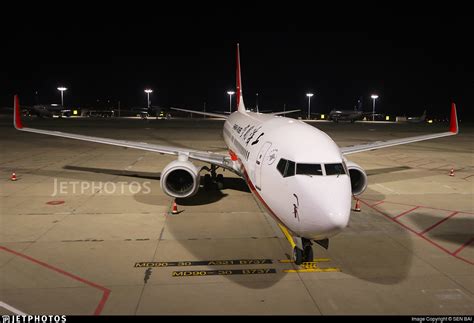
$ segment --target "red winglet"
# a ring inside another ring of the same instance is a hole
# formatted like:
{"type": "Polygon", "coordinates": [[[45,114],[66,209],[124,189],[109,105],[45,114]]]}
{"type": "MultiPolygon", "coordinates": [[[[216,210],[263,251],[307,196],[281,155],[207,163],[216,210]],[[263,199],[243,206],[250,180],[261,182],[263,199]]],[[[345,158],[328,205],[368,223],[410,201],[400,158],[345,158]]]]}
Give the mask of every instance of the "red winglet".
{"type": "Polygon", "coordinates": [[[458,122],[457,117],[456,106],[454,102],[453,101],[451,109],[450,122],[450,127],[449,131],[456,134],[458,133],[458,122]]]}
{"type": "Polygon", "coordinates": [[[18,95],[15,95],[14,98],[14,124],[15,128],[20,129],[24,128],[23,127],[23,125],[21,121],[21,116],[19,103],[19,99],[18,95]]]}

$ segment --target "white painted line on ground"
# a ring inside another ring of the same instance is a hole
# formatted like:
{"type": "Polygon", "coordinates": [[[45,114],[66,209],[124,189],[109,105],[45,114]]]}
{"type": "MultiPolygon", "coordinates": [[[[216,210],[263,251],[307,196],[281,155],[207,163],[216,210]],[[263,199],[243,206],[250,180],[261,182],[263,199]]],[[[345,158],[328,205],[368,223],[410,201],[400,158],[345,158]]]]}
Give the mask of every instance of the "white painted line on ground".
{"type": "Polygon", "coordinates": [[[387,187],[381,184],[377,184],[375,185],[379,186],[388,191],[395,194],[399,194],[398,192],[387,187]]]}
{"type": "Polygon", "coordinates": [[[2,307],[6,309],[11,312],[15,313],[17,315],[25,316],[29,315],[25,313],[5,303],[1,301],[0,302],[0,307],[2,307]]]}

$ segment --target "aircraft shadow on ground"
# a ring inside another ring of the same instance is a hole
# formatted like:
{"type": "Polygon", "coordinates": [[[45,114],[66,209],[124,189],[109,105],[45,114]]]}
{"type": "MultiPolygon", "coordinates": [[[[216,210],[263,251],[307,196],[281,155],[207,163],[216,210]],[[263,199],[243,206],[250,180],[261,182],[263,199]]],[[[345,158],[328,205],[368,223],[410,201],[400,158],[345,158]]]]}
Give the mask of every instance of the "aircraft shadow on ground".
{"type": "MultiPolygon", "coordinates": [[[[474,238],[474,218],[456,218],[463,213],[455,215],[424,234],[428,238],[437,241],[441,241],[453,243],[458,247],[460,247],[469,241],[474,238]]],[[[419,232],[421,232],[427,228],[427,223],[431,223],[434,224],[444,219],[443,216],[435,216],[432,214],[428,214],[421,212],[417,212],[416,216],[411,219],[414,223],[416,227],[414,229],[419,232]]],[[[474,248],[474,244],[472,243],[464,248],[474,248]]],[[[405,216],[409,217],[410,213],[405,216]]],[[[448,215],[443,213],[444,216],[448,215]]]]}
{"type": "Polygon", "coordinates": [[[156,173],[146,172],[142,172],[134,170],[133,171],[125,170],[108,169],[100,168],[85,167],[79,166],[66,165],[62,169],[70,170],[96,173],[112,175],[129,177],[140,178],[145,179],[160,180],[161,174],[160,172],[156,173]]]}
{"type": "Polygon", "coordinates": [[[442,174],[446,174],[446,171],[441,169],[417,169],[412,167],[406,166],[397,166],[399,167],[394,167],[375,169],[366,171],[367,175],[369,178],[369,184],[376,184],[387,183],[397,181],[411,180],[421,178],[433,176],[437,173],[442,174]],[[413,170],[409,172],[402,172],[406,170],[413,170]],[[396,175],[392,175],[392,173],[397,173],[396,175]]]}
{"type": "MultiPolygon", "coordinates": [[[[160,180],[161,173],[142,172],[138,171],[120,170],[74,166],[67,165],[63,167],[64,169],[77,171],[97,173],[120,176],[130,177],[143,179],[160,180]]],[[[228,195],[221,190],[213,188],[207,189],[201,186],[196,195],[188,198],[180,199],[181,198],[176,199],[177,203],[184,206],[203,205],[215,203],[228,195]]],[[[251,192],[244,180],[239,178],[230,177],[228,178],[224,178],[224,190],[229,189],[244,192],[251,192]]],[[[201,183],[204,183],[204,176],[201,176],[201,183]]],[[[73,173],[70,174],[74,177],[73,173]]],[[[40,175],[46,175],[45,173],[40,175]]]]}
{"type": "MultiPolygon", "coordinates": [[[[201,185],[200,189],[198,191],[194,196],[186,198],[177,198],[176,201],[179,205],[188,206],[206,205],[214,203],[229,195],[223,192],[228,189],[238,191],[251,193],[247,185],[243,179],[237,178],[224,178],[224,188],[220,190],[216,188],[206,188],[201,185]]],[[[203,176],[201,176],[201,183],[205,182],[203,176]]]]}
{"type": "MultiPolygon", "coordinates": [[[[407,252],[401,254],[397,254],[397,262],[392,264],[390,260],[394,255],[387,255],[387,259],[388,263],[384,262],[384,250],[378,248],[378,244],[374,243],[365,248],[361,248],[352,252],[347,252],[343,251],[344,255],[333,257],[338,259],[338,264],[345,273],[350,275],[373,283],[389,285],[398,283],[406,277],[411,263],[411,254],[407,252]],[[370,268],[370,264],[379,263],[382,267],[382,271],[387,274],[376,273],[370,268]],[[357,259],[363,258],[366,264],[358,264],[357,259]]],[[[248,187],[243,179],[230,177],[224,179],[224,190],[212,189],[206,189],[201,187],[196,195],[192,197],[184,199],[176,199],[178,205],[185,206],[197,206],[215,203],[229,195],[224,192],[227,190],[232,190],[251,193],[248,187]]],[[[87,172],[146,179],[159,180],[161,173],[155,173],[74,166],[65,166],[64,169],[83,172],[87,172]]],[[[238,276],[227,276],[226,278],[233,281],[238,284],[253,289],[262,289],[269,288],[286,275],[284,274],[267,281],[262,281],[258,284],[240,279],[238,276]]],[[[198,255],[203,251],[197,247],[193,241],[181,240],[185,245],[185,247],[199,258],[204,259],[198,255]]],[[[373,172],[369,172],[372,176],[382,174],[399,171],[407,169],[406,167],[393,167],[391,168],[374,170],[373,172]]],[[[141,194],[137,194],[135,197],[138,201],[151,204],[159,203],[155,196],[151,199],[141,194]]],[[[369,188],[366,193],[376,200],[384,200],[385,196],[369,188]]],[[[58,176],[52,171],[39,170],[41,175],[48,176],[58,176]],[[50,172],[50,175],[43,172],[50,172]]],[[[370,212],[366,221],[366,225],[373,226],[369,217],[380,216],[376,213],[370,212]]],[[[83,175],[71,172],[66,175],[84,180],[83,175]]],[[[401,237],[409,243],[410,238],[407,232],[401,237]]],[[[318,254],[318,247],[315,245],[315,253],[318,254]]],[[[327,255],[331,259],[331,248],[327,255]]],[[[362,219],[356,219],[359,224],[362,219]]],[[[179,232],[180,228],[173,228],[179,232]]],[[[205,182],[202,177],[201,183],[205,182]]],[[[325,273],[316,273],[318,275],[325,273]]],[[[373,230],[377,230],[376,226],[373,230]]]]}
{"type": "MultiPolygon", "coordinates": [[[[352,212],[349,225],[345,230],[333,239],[334,241],[327,252],[316,246],[314,250],[316,257],[327,257],[334,260],[343,273],[368,282],[383,285],[394,285],[406,279],[412,265],[413,257],[411,250],[411,234],[405,230],[399,230],[399,226],[362,202],[360,212],[352,212]],[[391,235],[396,235],[397,242],[395,242],[391,235]]],[[[368,187],[360,199],[371,197],[366,201],[370,206],[371,202],[382,201],[386,199],[385,195],[368,187]]]]}

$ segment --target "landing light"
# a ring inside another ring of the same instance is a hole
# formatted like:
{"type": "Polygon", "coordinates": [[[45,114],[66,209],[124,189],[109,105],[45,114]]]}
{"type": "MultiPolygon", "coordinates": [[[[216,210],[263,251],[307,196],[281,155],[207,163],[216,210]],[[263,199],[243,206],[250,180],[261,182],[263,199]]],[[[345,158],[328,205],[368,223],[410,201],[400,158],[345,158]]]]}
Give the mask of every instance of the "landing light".
{"type": "Polygon", "coordinates": [[[428,120],[428,123],[431,124],[433,123],[433,120],[428,120]]]}

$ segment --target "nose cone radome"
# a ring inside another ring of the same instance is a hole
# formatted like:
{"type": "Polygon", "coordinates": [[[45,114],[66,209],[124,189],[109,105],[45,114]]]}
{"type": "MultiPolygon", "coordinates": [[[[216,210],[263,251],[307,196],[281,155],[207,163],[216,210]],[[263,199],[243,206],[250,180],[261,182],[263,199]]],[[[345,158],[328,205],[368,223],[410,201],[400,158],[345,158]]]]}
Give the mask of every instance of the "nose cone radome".
{"type": "Polygon", "coordinates": [[[300,233],[303,237],[316,240],[323,239],[333,236],[340,232],[347,227],[350,218],[351,200],[351,191],[350,180],[348,176],[343,176],[337,177],[333,176],[324,178],[316,178],[316,181],[311,190],[307,190],[301,202],[304,206],[304,211],[301,216],[300,233]]]}

